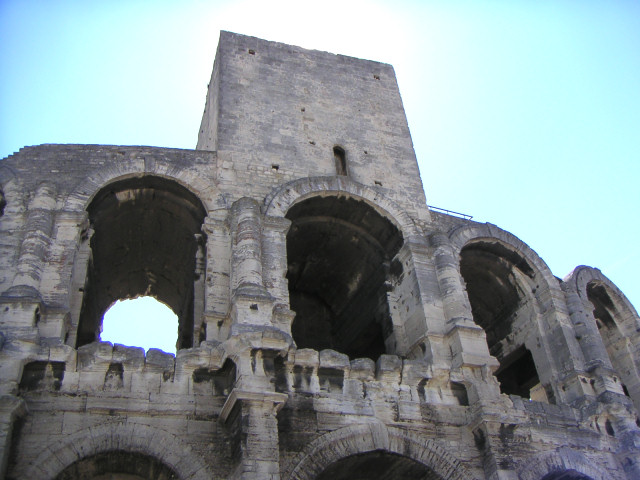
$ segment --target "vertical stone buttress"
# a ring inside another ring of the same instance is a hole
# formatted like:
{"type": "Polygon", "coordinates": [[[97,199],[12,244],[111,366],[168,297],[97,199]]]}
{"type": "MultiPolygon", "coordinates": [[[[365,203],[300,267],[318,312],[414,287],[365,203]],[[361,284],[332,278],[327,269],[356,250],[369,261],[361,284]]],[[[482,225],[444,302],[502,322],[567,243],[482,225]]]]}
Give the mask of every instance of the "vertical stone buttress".
{"type": "MultiPolygon", "coordinates": [[[[230,217],[231,249],[231,334],[244,338],[253,345],[251,368],[241,364],[240,377],[224,406],[221,418],[235,437],[238,464],[231,478],[246,480],[278,480],[280,476],[277,412],[286,401],[287,394],[273,392],[273,385],[263,367],[262,348],[262,332],[273,327],[274,299],[267,290],[263,273],[263,223],[259,203],[245,196],[233,204],[230,217]]],[[[265,259],[271,267],[275,261],[273,253],[282,254],[286,242],[285,238],[288,222],[267,222],[266,231],[272,243],[265,241],[267,253],[265,259]]],[[[283,286],[282,280],[268,276],[270,286],[282,294],[283,286]]],[[[286,253],[279,261],[286,259],[286,253]]]]}
{"type": "Polygon", "coordinates": [[[53,229],[56,194],[54,186],[44,183],[38,187],[30,204],[25,224],[25,236],[21,244],[20,253],[12,286],[7,293],[11,296],[31,296],[40,297],[39,290],[42,272],[46,262],[53,229]]]}
{"type": "Polygon", "coordinates": [[[230,267],[231,261],[230,230],[226,218],[226,210],[223,218],[214,218],[211,214],[205,218],[203,229],[206,235],[206,253],[204,303],[204,322],[206,322],[206,341],[221,341],[225,339],[229,328],[228,321],[230,304],[230,267]]]}

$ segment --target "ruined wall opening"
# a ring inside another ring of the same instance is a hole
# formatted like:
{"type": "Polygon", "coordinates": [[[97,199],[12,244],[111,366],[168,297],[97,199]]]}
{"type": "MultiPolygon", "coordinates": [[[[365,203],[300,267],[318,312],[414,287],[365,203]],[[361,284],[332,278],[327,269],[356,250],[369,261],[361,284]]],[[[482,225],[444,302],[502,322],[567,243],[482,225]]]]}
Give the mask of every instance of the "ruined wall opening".
{"type": "Polygon", "coordinates": [[[382,450],[377,450],[370,452],[352,455],[341,459],[328,466],[324,471],[317,476],[315,480],[343,480],[364,479],[383,480],[408,479],[431,480],[441,480],[442,477],[423,464],[408,457],[382,450]]]}
{"type": "Polygon", "coordinates": [[[145,352],[150,348],[157,348],[169,353],[176,353],[176,340],[178,329],[178,318],[169,307],[151,296],[144,296],[133,299],[119,300],[109,307],[103,316],[102,329],[100,336],[101,340],[130,346],[133,345],[144,348],[145,352]]]}
{"type": "Polygon", "coordinates": [[[633,401],[636,407],[640,408],[640,377],[637,366],[633,358],[631,341],[621,330],[622,319],[623,315],[617,307],[606,286],[596,281],[593,281],[587,284],[587,297],[593,307],[593,313],[597,326],[613,368],[620,378],[623,390],[633,401]]]}
{"type": "Polygon", "coordinates": [[[500,366],[496,373],[502,393],[517,395],[530,399],[548,401],[546,394],[540,385],[540,380],[532,354],[525,346],[525,342],[530,339],[530,326],[536,314],[533,303],[529,281],[533,279],[534,271],[520,255],[497,242],[482,241],[469,244],[462,249],[460,260],[460,270],[465,282],[474,320],[485,332],[490,353],[500,361],[500,366]]]}
{"type": "Polygon", "coordinates": [[[336,175],[347,176],[347,171],[346,154],[344,149],[339,146],[334,146],[333,151],[335,163],[336,171],[336,175]]]}
{"type": "Polygon", "coordinates": [[[387,352],[385,346],[393,331],[387,294],[391,287],[392,270],[402,270],[401,265],[391,268],[394,258],[403,244],[403,237],[397,227],[364,202],[350,197],[312,197],[294,205],[285,216],[293,222],[287,236],[288,280],[291,309],[297,313],[291,329],[298,348],[333,349],[347,354],[350,358],[367,357],[374,359],[387,352]]]}
{"type": "Polygon", "coordinates": [[[180,477],[168,466],[151,456],[135,452],[116,450],[101,453],[84,458],[73,463],[56,476],[54,480],[74,480],[80,478],[94,480],[172,480],[180,477]]]}
{"type": "Polygon", "coordinates": [[[189,348],[201,338],[200,326],[193,322],[202,307],[194,302],[196,292],[202,282],[202,272],[205,255],[201,227],[206,213],[202,204],[195,195],[175,182],[152,176],[145,176],[114,182],[97,193],[87,210],[93,233],[90,240],[90,251],[76,341],[77,347],[99,339],[104,312],[117,300],[128,299],[150,295],[165,304],[178,316],[178,329],[177,348],[189,348]]]}

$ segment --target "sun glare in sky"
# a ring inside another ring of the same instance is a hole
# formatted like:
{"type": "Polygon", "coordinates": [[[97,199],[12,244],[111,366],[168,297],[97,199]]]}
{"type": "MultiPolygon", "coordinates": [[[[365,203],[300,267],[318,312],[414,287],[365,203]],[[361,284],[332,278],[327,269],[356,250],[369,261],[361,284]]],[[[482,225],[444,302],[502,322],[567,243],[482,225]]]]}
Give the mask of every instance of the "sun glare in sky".
{"type": "Polygon", "coordinates": [[[101,334],[101,340],[130,346],[142,347],[146,351],[150,348],[157,348],[169,353],[176,354],[176,344],[178,328],[178,318],[169,307],[152,297],[147,296],[129,300],[119,300],[105,313],[103,321],[103,330],[101,334]]]}

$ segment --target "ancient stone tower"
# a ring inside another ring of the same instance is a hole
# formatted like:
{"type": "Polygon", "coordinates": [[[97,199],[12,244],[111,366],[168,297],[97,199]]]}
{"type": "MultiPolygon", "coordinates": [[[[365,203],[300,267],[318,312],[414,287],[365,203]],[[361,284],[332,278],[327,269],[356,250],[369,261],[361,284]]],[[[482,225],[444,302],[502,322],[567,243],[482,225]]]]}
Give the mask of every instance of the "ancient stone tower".
{"type": "Polygon", "coordinates": [[[25,148],[0,162],[0,423],[1,473],[10,479],[256,479],[618,480],[640,478],[640,318],[625,297],[598,269],[580,266],[561,281],[524,242],[496,226],[428,209],[393,69],[388,65],[320,52],[222,32],[196,149],[78,145],[43,145],[25,148]],[[178,355],[100,342],[101,317],[113,301],[145,294],[157,297],[179,316],[178,355]]]}

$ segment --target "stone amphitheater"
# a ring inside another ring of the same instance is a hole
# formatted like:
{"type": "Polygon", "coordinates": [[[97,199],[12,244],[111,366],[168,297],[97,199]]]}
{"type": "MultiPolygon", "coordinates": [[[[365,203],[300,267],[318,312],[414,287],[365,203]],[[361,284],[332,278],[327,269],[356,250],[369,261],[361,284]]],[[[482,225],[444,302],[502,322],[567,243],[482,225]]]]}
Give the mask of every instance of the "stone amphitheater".
{"type": "Polygon", "coordinates": [[[561,281],[524,241],[497,226],[428,207],[392,66],[221,32],[196,150],[94,145],[43,145],[25,148],[0,161],[0,476],[9,479],[65,479],[444,480],[640,480],[640,317],[622,292],[596,268],[580,266],[561,281]],[[100,341],[103,314],[116,300],[151,295],[169,306],[178,316],[177,355],[100,341]]]}

